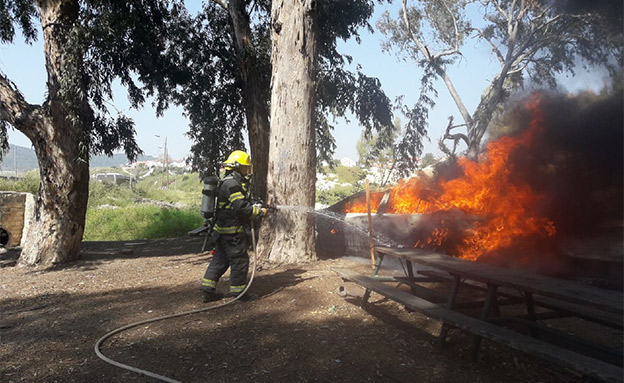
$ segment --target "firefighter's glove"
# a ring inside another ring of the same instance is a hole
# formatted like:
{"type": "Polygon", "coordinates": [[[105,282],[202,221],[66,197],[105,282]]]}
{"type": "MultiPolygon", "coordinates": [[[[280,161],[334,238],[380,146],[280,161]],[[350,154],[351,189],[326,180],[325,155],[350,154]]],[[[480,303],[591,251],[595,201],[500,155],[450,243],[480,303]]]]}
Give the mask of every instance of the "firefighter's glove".
{"type": "Polygon", "coordinates": [[[260,203],[256,204],[255,203],[254,207],[258,208],[259,214],[258,212],[258,217],[263,218],[261,217],[265,217],[267,215],[268,209],[262,206],[262,204],[258,204],[260,203]]]}

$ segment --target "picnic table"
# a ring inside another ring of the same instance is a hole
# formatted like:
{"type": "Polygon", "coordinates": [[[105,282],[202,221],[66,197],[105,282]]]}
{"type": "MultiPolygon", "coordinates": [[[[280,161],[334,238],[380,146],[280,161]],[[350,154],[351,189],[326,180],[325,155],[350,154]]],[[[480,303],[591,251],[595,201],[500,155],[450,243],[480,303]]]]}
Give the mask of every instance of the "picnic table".
{"type": "Polygon", "coordinates": [[[445,255],[417,249],[383,247],[377,246],[375,250],[375,265],[370,276],[360,275],[349,270],[339,269],[335,270],[345,279],[367,288],[361,304],[366,305],[373,291],[403,304],[408,308],[443,322],[439,337],[440,346],[445,345],[448,331],[454,327],[473,333],[472,358],[477,359],[482,338],[487,338],[575,370],[588,377],[609,382],[623,382],[621,345],[617,348],[590,341],[544,325],[541,321],[560,317],[577,317],[621,332],[623,325],[622,317],[624,298],[621,291],[607,290],[520,270],[508,269],[487,264],[459,259],[445,255]],[[405,263],[405,276],[381,276],[383,260],[386,256],[394,257],[405,263]],[[500,308],[504,305],[519,305],[525,308],[524,314],[502,315],[500,308]],[[460,290],[482,291],[486,297],[460,301],[460,290]],[[427,282],[442,282],[451,285],[445,293],[425,286],[427,282]],[[385,282],[398,282],[409,287],[409,292],[390,285],[385,282]],[[481,315],[468,315],[465,310],[477,308],[481,315]],[[525,333],[513,331],[509,327],[522,327],[525,333]],[[415,270],[414,264],[425,266],[415,270]]]}

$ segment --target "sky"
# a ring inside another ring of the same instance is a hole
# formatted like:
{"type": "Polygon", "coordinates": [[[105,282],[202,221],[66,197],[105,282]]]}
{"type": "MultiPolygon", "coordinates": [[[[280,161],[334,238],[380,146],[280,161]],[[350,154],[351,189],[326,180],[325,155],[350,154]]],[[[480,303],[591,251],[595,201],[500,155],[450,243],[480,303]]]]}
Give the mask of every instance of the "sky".
{"type": "MultiPolygon", "coordinates": [[[[381,43],[385,37],[379,32],[371,33],[361,30],[362,43],[358,45],[355,41],[339,42],[339,51],[352,56],[355,64],[360,64],[365,75],[379,78],[383,89],[392,102],[399,96],[404,96],[404,103],[410,105],[415,102],[419,94],[421,71],[414,62],[401,61],[392,53],[382,53],[381,43]]],[[[167,147],[170,158],[181,159],[189,155],[191,142],[185,134],[188,130],[188,122],[181,107],[171,106],[162,117],[157,117],[149,102],[140,110],[131,109],[124,90],[118,83],[114,89],[115,95],[114,104],[117,109],[134,119],[137,133],[137,142],[146,155],[158,157],[163,155],[166,137],[167,147]]],[[[30,104],[42,103],[45,93],[46,73],[41,39],[29,47],[18,34],[12,45],[0,45],[0,71],[15,83],[30,104]]],[[[482,92],[496,72],[498,65],[486,47],[467,42],[464,58],[448,72],[469,110],[475,110],[482,92]]],[[[430,112],[429,127],[429,141],[425,142],[424,153],[431,152],[438,155],[437,142],[447,124],[449,115],[455,115],[456,121],[460,120],[455,105],[442,83],[437,82],[438,95],[436,107],[430,112]]],[[[361,128],[353,117],[349,122],[337,119],[334,134],[336,142],[335,159],[349,157],[357,160],[356,144],[361,134],[361,128]]],[[[567,89],[574,92],[584,89],[599,90],[602,86],[601,74],[579,72],[575,78],[560,78],[567,89]]],[[[400,7],[399,2],[390,5],[376,6],[375,13],[370,22],[373,26],[387,8],[392,15],[397,15],[400,7]]],[[[9,143],[29,147],[30,141],[18,131],[9,129],[9,143]]],[[[191,12],[198,9],[200,2],[188,0],[187,4],[191,12]]],[[[394,115],[403,119],[401,113],[394,115]]]]}

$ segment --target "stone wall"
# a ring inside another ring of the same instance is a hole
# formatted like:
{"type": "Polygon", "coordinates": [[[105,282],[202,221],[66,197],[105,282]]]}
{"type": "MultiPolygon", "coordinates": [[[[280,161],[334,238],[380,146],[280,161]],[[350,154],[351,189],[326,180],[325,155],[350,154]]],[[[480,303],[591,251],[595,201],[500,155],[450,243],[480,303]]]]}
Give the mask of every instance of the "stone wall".
{"type": "Polygon", "coordinates": [[[24,233],[27,233],[29,223],[34,211],[34,199],[33,195],[29,193],[7,192],[0,192],[0,226],[9,233],[9,240],[6,247],[14,247],[21,246],[25,237],[24,233]]]}

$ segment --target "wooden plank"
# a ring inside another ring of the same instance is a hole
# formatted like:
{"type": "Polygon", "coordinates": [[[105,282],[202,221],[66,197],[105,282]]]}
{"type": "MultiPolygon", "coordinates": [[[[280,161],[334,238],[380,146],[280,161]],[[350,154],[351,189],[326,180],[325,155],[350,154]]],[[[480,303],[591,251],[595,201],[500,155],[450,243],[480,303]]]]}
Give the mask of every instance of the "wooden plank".
{"type": "MultiPolygon", "coordinates": [[[[624,328],[624,320],[622,314],[607,312],[589,307],[541,296],[539,297],[534,296],[533,303],[537,306],[560,312],[596,323],[620,330],[624,328]]],[[[417,273],[441,280],[452,281],[452,276],[445,272],[441,272],[433,270],[421,270],[417,273]]],[[[523,299],[522,295],[515,289],[500,287],[498,291],[501,296],[519,299],[523,299]]],[[[487,290],[482,283],[470,280],[462,281],[462,283],[476,289],[483,291],[487,290]]]]}
{"type": "Polygon", "coordinates": [[[506,323],[515,323],[532,330],[532,337],[567,349],[571,349],[581,354],[595,358],[617,366],[622,367],[623,355],[621,350],[611,348],[604,345],[571,335],[563,331],[543,325],[541,323],[526,319],[516,317],[514,318],[489,318],[488,322],[497,324],[506,323]]]}
{"type": "Polygon", "coordinates": [[[416,249],[399,249],[384,247],[376,247],[378,252],[415,262],[486,283],[516,288],[526,292],[542,295],[578,304],[589,305],[604,311],[623,314],[624,295],[620,292],[581,285],[577,283],[522,271],[503,268],[416,249]]]}
{"type": "Polygon", "coordinates": [[[555,362],[565,367],[578,371],[582,374],[609,382],[623,382],[623,372],[622,368],[531,338],[466,315],[453,311],[437,304],[432,303],[408,293],[376,281],[369,277],[344,269],[332,269],[341,277],[398,302],[413,310],[421,313],[439,321],[446,322],[461,329],[469,331],[475,334],[501,343],[513,348],[550,361],[555,362]]]}
{"type": "Polygon", "coordinates": [[[447,298],[444,294],[438,292],[418,285],[410,281],[411,277],[395,277],[396,280],[400,282],[405,284],[410,287],[412,294],[431,302],[437,303],[441,303],[446,302],[447,298]]]}

